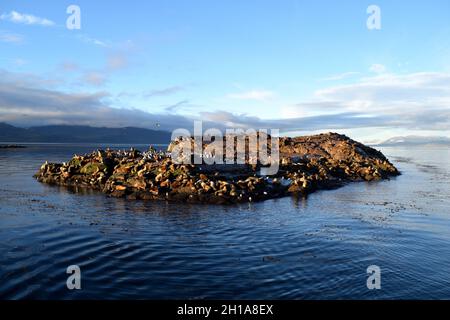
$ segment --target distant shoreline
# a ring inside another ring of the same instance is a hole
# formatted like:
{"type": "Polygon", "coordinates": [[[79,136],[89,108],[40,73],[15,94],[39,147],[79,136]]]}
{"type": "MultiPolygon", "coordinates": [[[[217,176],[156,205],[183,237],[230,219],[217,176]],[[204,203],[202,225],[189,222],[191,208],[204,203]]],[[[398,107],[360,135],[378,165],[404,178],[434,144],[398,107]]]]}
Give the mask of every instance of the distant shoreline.
{"type": "Polygon", "coordinates": [[[21,142],[17,143],[7,142],[9,141],[4,142],[0,141],[0,146],[14,146],[25,147],[25,149],[27,145],[84,145],[94,145],[117,146],[128,146],[132,145],[137,146],[167,146],[170,144],[168,143],[128,143],[130,142],[124,143],[117,143],[95,142],[70,142],[66,143],[60,142],[21,142]]]}
{"type": "Polygon", "coordinates": [[[434,143],[430,142],[432,143],[399,143],[383,144],[385,143],[379,144],[367,144],[373,147],[450,147],[450,144],[448,143],[434,143]]]}
{"type": "Polygon", "coordinates": [[[26,148],[26,146],[13,144],[4,144],[6,145],[0,144],[0,149],[21,149],[26,148]]]}

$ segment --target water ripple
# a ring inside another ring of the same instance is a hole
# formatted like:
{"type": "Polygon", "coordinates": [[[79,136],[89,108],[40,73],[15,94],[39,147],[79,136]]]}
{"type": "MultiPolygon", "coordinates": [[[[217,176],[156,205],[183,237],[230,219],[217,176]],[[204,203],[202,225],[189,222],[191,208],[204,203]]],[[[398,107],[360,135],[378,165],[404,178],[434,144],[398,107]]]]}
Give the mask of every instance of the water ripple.
{"type": "Polygon", "coordinates": [[[65,161],[74,153],[89,152],[93,146],[35,146],[16,152],[0,153],[0,298],[15,299],[77,299],[178,298],[305,299],[450,298],[450,286],[448,274],[450,267],[449,164],[445,162],[448,150],[428,152],[396,149],[384,150],[389,155],[395,155],[403,175],[390,181],[352,184],[338,190],[317,192],[306,199],[290,198],[271,200],[262,203],[225,206],[182,205],[162,202],[129,201],[109,198],[95,192],[81,195],[66,189],[38,184],[31,176],[41,163],[48,159],[52,161],[65,161]],[[73,263],[79,265],[82,271],[82,291],[69,291],[66,287],[66,268],[73,263]],[[382,291],[371,291],[366,288],[367,267],[374,263],[382,268],[382,291]]]}

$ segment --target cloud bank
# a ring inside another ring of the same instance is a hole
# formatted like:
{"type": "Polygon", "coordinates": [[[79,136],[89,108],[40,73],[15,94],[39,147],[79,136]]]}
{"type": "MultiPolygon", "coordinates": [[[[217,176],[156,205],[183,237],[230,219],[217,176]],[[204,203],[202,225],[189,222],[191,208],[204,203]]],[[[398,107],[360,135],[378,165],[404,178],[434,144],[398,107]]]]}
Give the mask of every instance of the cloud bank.
{"type": "MultiPolygon", "coordinates": [[[[315,92],[315,101],[297,103],[291,107],[301,115],[314,108],[315,115],[301,116],[292,115],[288,118],[278,119],[264,119],[246,114],[234,114],[223,110],[203,112],[199,114],[182,115],[172,112],[188,101],[183,101],[167,108],[166,113],[152,113],[132,108],[116,108],[108,104],[111,95],[107,92],[85,93],[71,93],[48,89],[48,83],[41,79],[0,70],[0,121],[22,126],[53,124],[70,124],[113,127],[133,126],[147,128],[158,128],[162,130],[172,130],[178,128],[191,128],[194,120],[203,120],[206,127],[216,127],[222,129],[229,127],[238,128],[276,128],[285,133],[299,131],[331,130],[369,128],[375,128],[444,131],[450,129],[450,74],[442,73],[418,73],[403,75],[385,74],[363,79],[351,85],[329,87],[315,92]]],[[[178,91],[172,88],[165,91],[178,91]]],[[[156,92],[162,94],[168,92],[156,92]]]]}

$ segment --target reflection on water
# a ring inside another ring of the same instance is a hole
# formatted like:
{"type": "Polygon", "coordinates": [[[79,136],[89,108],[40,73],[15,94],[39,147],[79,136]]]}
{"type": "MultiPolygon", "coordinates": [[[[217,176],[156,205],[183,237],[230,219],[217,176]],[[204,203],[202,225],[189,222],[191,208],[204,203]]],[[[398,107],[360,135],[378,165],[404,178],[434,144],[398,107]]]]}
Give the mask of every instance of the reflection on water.
{"type": "Polygon", "coordinates": [[[450,298],[450,225],[449,148],[385,148],[381,150],[396,163],[403,175],[390,181],[352,184],[338,190],[318,192],[305,199],[292,197],[257,203],[228,206],[213,206],[137,201],[109,198],[102,194],[90,191],[80,194],[67,189],[40,184],[31,177],[43,161],[66,161],[75,153],[89,152],[97,146],[75,145],[31,145],[28,149],[0,150],[0,298],[61,298],[65,299],[92,298],[276,298],[336,299],[349,298],[373,299],[380,298],[450,298]],[[66,267],[73,264],[80,265],[82,273],[82,291],[66,290],[66,267]],[[382,269],[382,290],[371,291],[366,288],[366,268],[374,263],[382,269]]]}

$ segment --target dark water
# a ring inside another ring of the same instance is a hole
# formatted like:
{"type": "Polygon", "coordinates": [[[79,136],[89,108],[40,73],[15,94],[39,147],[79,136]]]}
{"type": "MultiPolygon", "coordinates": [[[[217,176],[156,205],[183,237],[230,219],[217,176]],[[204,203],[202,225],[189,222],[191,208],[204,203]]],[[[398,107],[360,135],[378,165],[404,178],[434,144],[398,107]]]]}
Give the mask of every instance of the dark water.
{"type": "Polygon", "coordinates": [[[318,192],[306,199],[288,198],[235,206],[212,206],[171,204],[113,199],[97,193],[75,194],[62,188],[46,186],[37,182],[31,177],[44,160],[67,161],[73,153],[90,152],[95,146],[33,145],[26,149],[0,150],[0,297],[10,299],[33,298],[79,299],[152,298],[159,299],[176,298],[327,299],[413,299],[450,298],[450,148],[384,148],[383,152],[392,159],[404,174],[390,181],[352,184],[338,190],[318,192]],[[82,274],[82,290],[69,291],[66,287],[66,267],[76,264],[80,266],[82,274]],[[374,264],[381,268],[382,290],[368,290],[366,268],[374,264]]]}

